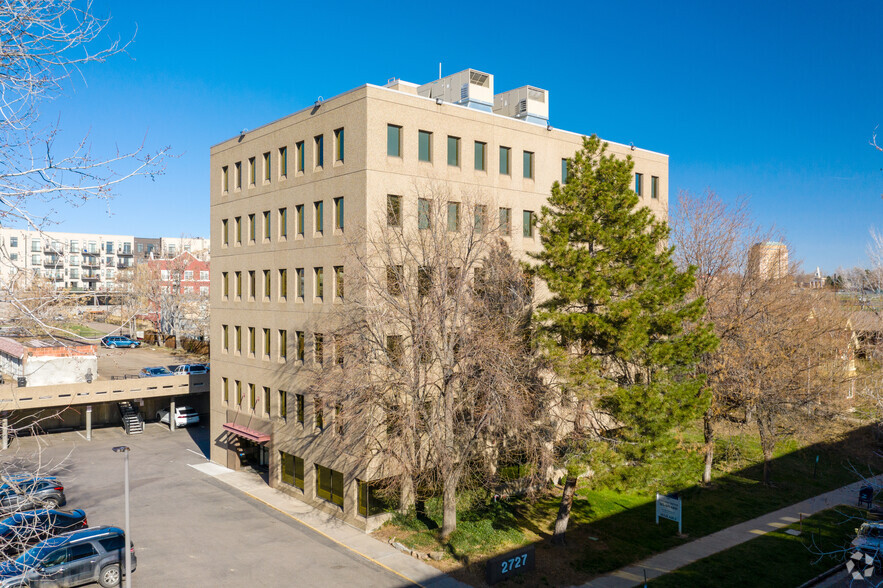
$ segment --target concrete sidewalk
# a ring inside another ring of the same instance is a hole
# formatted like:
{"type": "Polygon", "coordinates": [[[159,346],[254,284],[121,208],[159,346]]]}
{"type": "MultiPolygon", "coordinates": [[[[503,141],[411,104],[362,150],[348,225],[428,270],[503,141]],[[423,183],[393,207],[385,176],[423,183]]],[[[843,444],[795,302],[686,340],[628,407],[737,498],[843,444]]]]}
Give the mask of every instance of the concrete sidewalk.
{"type": "Polygon", "coordinates": [[[232,470],[209,461],[191,466],[195,469],[237,489],[258,501],[286,515],[367,560],[396,574],[411,584],[427,588],[469,588],[466,585],[423,562],[405,554],[359,530],[288,495],[271,488],[254,474],[232,470]]]}
{"type": "Polygon", "coordinates": [[[733,526],[672,549],[588,582],[582,588],[628,588],[643,585],[645,576],[649,580],[660,576],[698,560],[709,556],[754,538],[799,521],[802,515],[806,517],[831,507],[844,504],[857,505],[858,493],[861,486],[871,483],[879,490],[883,475],[864,481],[860,481],[733,526]]]}

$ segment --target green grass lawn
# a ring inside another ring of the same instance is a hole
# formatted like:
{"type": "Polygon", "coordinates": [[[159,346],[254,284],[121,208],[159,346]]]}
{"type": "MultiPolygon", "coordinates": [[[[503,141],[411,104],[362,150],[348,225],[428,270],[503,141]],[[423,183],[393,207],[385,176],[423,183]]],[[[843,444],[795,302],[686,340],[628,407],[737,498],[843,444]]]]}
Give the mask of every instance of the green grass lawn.
{"type": "Polygon", "coordinates": [[[760,449],[752,430],[720,438],[713,484],[707,487],[695,485],[680,490],[684,509],[683,537],[677,535],[677,523],[664,520],[655,525],[654,493],[644,491],[620,492],[608,489],[593,489],[582,483],[575,496],[565,548],[553,548],[548,543],[560,501],[560,488],[551,489],[531,499],[517,499],[489,505],[476,500],[458,512],[458,530],[446,545],[438,540],[437,529],[441,523],[441,510],[437,500],[427,502],[427,517],[399,518],[383,531],[388,536],[394,535],[407,545],[429,551],[446,551],[462,565],[462,569],[444,568],[463,581],[474,584],[480,583],[483,572],[481,561],[529,542],[537,545],[537,571],[532,574],[538,584],[565,585],[582,583],[591,577],[612,571],[660,552],[733,525],[857,481],[854,465],[866,474],[883,471],[883,461],[872,453],[876,447],[869,431],[862,429],[840,431],[825,442],[801,446],[795,441],[782,442],[777,449],[772,471],[774,487],[761,485],[760,449]]]}
{"type": "Polygon", "coordinates": [[[106,334],[84,325],[75,323],[69,323],[67,324],[60,325],[60,328],[70,332],[74,333],[78,336],[85,338],[101,338],[106,334]]]}
{"type": "MultiPolygon", "coordinates": [[[[834,566],[844,563],[850,552],[849,543],[855,535],[854,529],[861,523],[855,517],[862,518],[865,512],[848,506],[824,511],[804,520],[801,535],[796,537],[785,533],[785,528],[763,535],[719,553],[700,560],[650,582],[654,588],[679,588],[713,586],[722,588],[752,586],[760,587],[797,586],[811,579],[834,566]],[[820,556],[823,552],[832,552],[828,555],[820,556]]],[[[799,529],[801,525],[795,524],[787,528],[799,529]]]]}

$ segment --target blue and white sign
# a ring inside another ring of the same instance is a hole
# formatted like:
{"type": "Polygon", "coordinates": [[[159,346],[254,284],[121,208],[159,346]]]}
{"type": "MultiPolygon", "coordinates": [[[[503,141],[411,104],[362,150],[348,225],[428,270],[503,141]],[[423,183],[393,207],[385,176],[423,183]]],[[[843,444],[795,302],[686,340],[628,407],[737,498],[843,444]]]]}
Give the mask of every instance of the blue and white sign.
{"type": "Polygon", "coordinates": [[[656,524],[659,524],[660,517],[678,522],[678,533],[682,535],[682,503],[681,499],[677,493],[663,495],[656,492],[656,524]]]}

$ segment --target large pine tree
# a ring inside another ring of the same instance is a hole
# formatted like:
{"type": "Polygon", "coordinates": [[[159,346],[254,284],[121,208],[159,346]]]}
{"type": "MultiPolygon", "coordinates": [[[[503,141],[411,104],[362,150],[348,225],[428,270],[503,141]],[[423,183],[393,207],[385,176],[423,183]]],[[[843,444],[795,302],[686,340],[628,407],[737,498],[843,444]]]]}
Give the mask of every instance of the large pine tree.
{"type": "Polygon", "coordinates": [[[702,300],[685,300],[694,283],[693,271],[679,272],[672,259],[672,249],[667,246],[668,226],[643,205],[631,187],[633,162],[607,153],[607,145],[592,135],[568,163],[568,176],[564,184],[555,183],[537,222],[543,250],[533,256],[538,262],[535,271],[546,284],[552,296],[541,305],[536,317],[542,343],[556,365],[567,398],[576,401],[574,431],[561,450],[568,474],[553,543],[562,543],[578,475],[588,467],[600,474],[601,464],[619,463],[642,467],[670,461],[673,428],[701,414],[709,400],[694,369],[701,354],[714,348],[716,337],[701,322],[705,307],[702,300]]]}

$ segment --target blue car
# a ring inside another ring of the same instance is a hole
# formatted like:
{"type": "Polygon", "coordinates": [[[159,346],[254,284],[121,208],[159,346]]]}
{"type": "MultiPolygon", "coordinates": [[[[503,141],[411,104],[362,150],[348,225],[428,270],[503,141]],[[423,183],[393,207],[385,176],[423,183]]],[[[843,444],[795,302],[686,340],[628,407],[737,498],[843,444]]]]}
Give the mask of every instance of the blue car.
{"type": "Polygon", "coordinates": [[[141,369],[139,373],[139,377],[144,378],[148,377],[152,377],[167,376],[172,375],[172,372],[167,368],[163,366],[157,367],[146,367],[141,369]]]}
{"type": "MultiPolygon", "coordinates": [[[[104,588],[119,586],[125,565],[125,536],[123,530],[117,527],[103,526],[74,531],[44,540],[13,560],[0,563],[0,588],[8,588],[24,586],[55,586],[67,588],[97,581],[104,588]]],[[[130,542],[132,572],[136,566],[134,548],[130,542]]]]}
{"type": "Polygon", "coordinates": [[[106,336],[101,339],[101,346],[108,348],[135,348],[141,346],[140,342],[125,336],[106,336]]]}
{"type": "Polygon", "coordinates": [[[14,557],[40,541],[63,533],[88,527],[86,515],[83,510],[75,510],[70,512],[58,510],[41,509],[16,513],[0,522],[0,552],[7,557],[14,557]]]}

